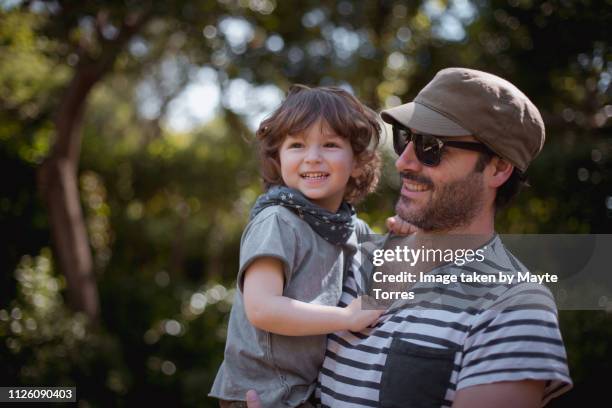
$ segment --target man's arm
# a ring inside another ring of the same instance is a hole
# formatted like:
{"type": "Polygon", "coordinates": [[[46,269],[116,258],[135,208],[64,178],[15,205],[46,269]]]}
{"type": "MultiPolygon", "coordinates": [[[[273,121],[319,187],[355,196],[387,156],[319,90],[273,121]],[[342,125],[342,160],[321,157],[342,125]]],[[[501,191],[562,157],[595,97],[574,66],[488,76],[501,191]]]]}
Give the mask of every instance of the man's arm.
{"type": "Polygon", "coordinates": [[[539,408],[542,403],[544,388],[544,381],[534,380],[525,380],[523,381],[511,381],[471,386],[457,391],[452,408],[513,408],[517,407],[526,408],[539,408]]]}

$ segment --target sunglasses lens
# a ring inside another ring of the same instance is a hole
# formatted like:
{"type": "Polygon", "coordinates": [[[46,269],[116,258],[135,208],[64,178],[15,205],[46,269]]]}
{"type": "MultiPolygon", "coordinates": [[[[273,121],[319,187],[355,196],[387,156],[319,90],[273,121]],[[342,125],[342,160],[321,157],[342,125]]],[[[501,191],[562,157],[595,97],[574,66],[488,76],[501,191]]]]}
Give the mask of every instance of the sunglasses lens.
{"type": "Polygon", "coordinates": [[[416,138],[415,144],[417,155],[420,161],[424,164],[428,166],[435,166],[439,164],[442,152],[441,147],[439,141],[436,137],[429,135],[419,135],[420,137],[416,138]]]}
{"type": "Polygon", "coordinates": [[[405,129],[394,125],[392,128],[393,130],[393,143],[395,152],[399,157],[402,154],[409,142],[412,135],[405,129]]]}
{"type": "Polygon", "coordinates": [[[439,139],[431,135],[414,133],[409,129],[398,126],[393,126],[393,134],[394,150],[399,157],[404,151],[411,140],[414,141],[416,157],[425,165],[430,166],[435,166],[439,164],[442,150],[439,139]]]}

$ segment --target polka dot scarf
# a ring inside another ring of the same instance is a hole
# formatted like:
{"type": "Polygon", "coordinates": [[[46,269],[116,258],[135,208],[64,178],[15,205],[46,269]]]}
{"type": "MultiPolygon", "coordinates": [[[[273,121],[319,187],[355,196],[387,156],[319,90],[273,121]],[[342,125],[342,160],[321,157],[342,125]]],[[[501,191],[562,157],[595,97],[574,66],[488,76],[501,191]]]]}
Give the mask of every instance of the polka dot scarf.
{"type": "Polygon", "coordinates": [[[259,196],[251,210],[250,219],[252,219],[264,209],[270,206],[276,205],[280,205],[289,209],[308,223],[315,232],[331,243],[336,245],[345,244],[354,229],[353,215],[355,214],[354,208],[348,203],[343,201],[337,213],[333,213],[313,203],[309,200],[299,191],[285,186],[273,186],[265,193],[259,196]]]}

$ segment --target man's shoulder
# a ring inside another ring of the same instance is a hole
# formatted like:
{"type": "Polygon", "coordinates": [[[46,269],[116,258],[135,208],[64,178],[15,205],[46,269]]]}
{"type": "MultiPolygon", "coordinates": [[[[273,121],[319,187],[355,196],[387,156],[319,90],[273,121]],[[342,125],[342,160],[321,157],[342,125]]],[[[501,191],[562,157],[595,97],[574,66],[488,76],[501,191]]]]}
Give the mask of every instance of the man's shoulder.
{"type": "Polygon", "coordinates": [[[492,311],[507,313],[511,311],[533,311],[538,310],[552,313],[558,315],[557,306],[554,297],[549,288],[542,284],[530,282],[518,282],[510,285],[492,304],[488,309],[492,311]]]}
{"type": "Polygon", "coordinates": [[[547,309],[556,313],[557,308],[554,297],[550,289],[545,285],[534,278],[535,275],[507,248],[503,244],[502,240],[498,237],[494,244],[494,248],[495,260],[500,270],[499,272],[511,278],[505,288],[496,301],[494,306],[508,306],[509,303],[515,306],[522,305],[526,308],[530,306],[540,308],[547,309]]]}

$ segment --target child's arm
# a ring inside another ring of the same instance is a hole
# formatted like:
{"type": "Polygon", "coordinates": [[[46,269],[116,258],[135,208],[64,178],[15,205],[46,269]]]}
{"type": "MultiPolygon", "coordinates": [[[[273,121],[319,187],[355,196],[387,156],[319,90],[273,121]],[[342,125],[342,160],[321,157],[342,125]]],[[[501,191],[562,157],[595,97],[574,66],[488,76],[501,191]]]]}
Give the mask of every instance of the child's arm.
{"type": "Polygon", "coordinates": [[[312,304],[282,296],[284,277],[282,263],[277,259],[269,257],[264,257],[256,259],[245,271],[243,290],[244,305],[247,317],[254,326],[262,330],[288,336],[301,336],[325,334],[343,330],[359,331],[374,323],[383,311],[379,310],[361,310],[361,298],[357,298],[345,308],[312,304]]]}

